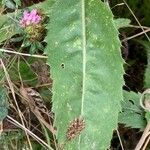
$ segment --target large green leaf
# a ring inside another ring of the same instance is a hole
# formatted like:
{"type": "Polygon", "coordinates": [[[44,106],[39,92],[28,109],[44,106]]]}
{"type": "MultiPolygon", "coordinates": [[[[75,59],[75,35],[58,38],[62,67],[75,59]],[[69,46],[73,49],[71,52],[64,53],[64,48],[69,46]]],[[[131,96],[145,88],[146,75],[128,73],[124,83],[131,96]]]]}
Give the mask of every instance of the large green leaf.
{"type": "Polygon", "coordinates": [[[108,148],[112,135],[113,130],[117,128],[118,114],[121,108],[120,106],[120,102],[123,98],[122,93],[122,85],[124,84],[123,77],[123,61],[120,52],[120,44],[117,31],[113,21],[113,16],[107,4],[104,3],[99,0],[75,0],[58,0],[54,5],[52,14],[50,17],[50,22],[48,25],[48,34],[46,40],[48,44],[46,50],[48,54],[48,62],[51,67],[51,73],[53,80],[53,110],[55,113],[55,125],[57,128],[57,136],[59,144],[66,142],[65,147],[66,150],[75,150],[79,149],[84,150],[104,150],[108,148]],[[85,121],[85,128],[80,135],[68,142],[66,140],[66,132],[71,120],[72,121],[76,118],[80,118],[83,117],[85,121]]]}

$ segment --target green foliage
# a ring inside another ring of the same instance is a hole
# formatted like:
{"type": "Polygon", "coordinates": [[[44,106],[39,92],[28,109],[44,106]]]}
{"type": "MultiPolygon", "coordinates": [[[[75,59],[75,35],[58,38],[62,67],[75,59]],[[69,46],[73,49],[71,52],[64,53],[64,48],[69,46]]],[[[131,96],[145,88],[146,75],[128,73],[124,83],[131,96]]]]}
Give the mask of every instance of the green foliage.
{"type": "MultiPolygon", "coordinates": [[[[0,14],[0,44],[7,39],[10,39],[11,37],[19,32],[18,30],[19,28],[18,21],[15,17],[20,15],[22,10],[20,10],[18,11],[13,13],[9,13],[4,15],[0,14]]],[[[55,0],[50,0],[46,1],[42,3],[36,4],[28,8],[31,9],[36,8],[41,10],[42,11],[46,14],[50,14],[51,10],[50,7],[53,5],[54,1],[55,0]]],[[[35,45],[34,47],[31,49],[35,49],[35,45]]]]}
{"type": "Polygon", "coordinates": [[[8,15],[0,15],[0,44],[7,39],[11,38],[16,32],[15,30],[15,26],[14,22],[10,19],[8,15]]]}
{"type": "Polygon", "coordinates": [[[98,0],[93,1],[87,0],[88,1],[70,0],[58,0],[54,5],[50,18],[50,22],[48,25],[48,34],[46,39],[47,45],[46,51],[48,55],[48,63],[51,67],[51,73],[53,80],[53,110],[55,113],[55,125],[57,128],[57,136],[59,144],[64,144],[66,141],[65,148],[67,150],[74,150],[78,149],[87,150],[103,150],[108,148],[112,135],[113,130],[117,128],[118,114],[121,108],[120,102],[123,98],[122,94],[123,78],[123,61],[120,52],[120,43],[118,37],[118,33],[115,27],[112,14],[110,10],[106,4],[98,0]],[[72,121],[76,118],[83,118],[85,121],[85,129],[78,135],[75,138],[68,142],[66,140],[67,129],[71,121],[72,121]]]}
{"type": "Polygon", "coordinates": [[[2,0],[3,5],[7,7],[7,8],[14,9],[16,8],[16,6],[13,0],[2,0]]]}
{"type": "Polygon", "coordinates": [[[15,82],[20,81],[19,74],[20,72],[23,81],[24,83],[30,85],[30,86],[34,86],[35,84],[36,82],[37,84],[37,77],[35,73],[33,71],[30,66],[34,61],[34,59],[30,58],[26,60],[28,63],[28,64],[23,61],[20,61],[19,64],[19,69],[18,66],[18,62],[15,62],[13,65],[9,70],[9,74],[11,74],[11,80],[15,82]]]}
{"type": "Polygon", "coordinates": [[[0,0],[0,10],[2,7],[2,0],[0,0]]]}
{"type": "Polygon", "coordinates": [[[56,0],[46,0],[46,1],[38,3],[38,4],[33,5],[30,7],[28,7],[32,9],[35,8],[42,10],[44,13],[44,14],[49,15],[51,14],[52,8],[53,5],[56,0]]]}
{"type": "Polygon", "coordinates": [[[144,118],[144,112],[140,105],[140,102],[139,102],[141,94],[140,93],[136,94],[138,93],[124,91],[124,101],[122,103],[122,111],[119,115],[119,123],[125,124],[128,127],[144,129],[146,125],[146,122],[144,118]]]}
{"type": "Polygon", "coordinates": [[[146,41],[138,41],[139,43],[143,45],[147,52],[147,67],[145,73],[144,85],[146,88],[150,88],[150,42],[146,41]]]}
{"type": "Polygon", "coordinates": [[[33,42],[28,39],[25,39],[22,44],[22,48],[28,48],[31,55],[32,54],[33,54],[39,50],[42,50],[40,51],[44,50],[44,45],[43,47],[42,42],[38,41],[33,41],[33,42]]]}
{"type": "MultiPolygon", "coordinates": [[[[140,106],[139,101],[141,94],[137,94],[133,92],[124,91],[124,100],[122,101],[123,97],[122,92],[122,87],[124,83],[123,78],[123,61],[121,57],[120,48],[121,45],[118,36],[118,29],[128,27],[131,21],[125,18],[131,18],[131,12],[126,10],[125,4],[123,7],[118,5],[120,2],[119,0],[109,1],[116,4],[112,7],[114,8],[110,10],[108,5],[98,0],[90,1],[92,0],[56,0],[48,0],[28,7],[27,10],[38,9],[45,18],[42,25],[43,28],[39,28],[40,34],[36,41],[28,35],[37,35],[34,28],[25,30],[18,25],[24,9],[15,9],[21,5],[21,0],[0,0],[0,13],[2,8],[9,8],[6,14],[0,14],[0,45],[8,47],[12,45],[17,47],[13,50],[20,50],[27,51],[32,54],[44,49],[43,45],[47,42],[47,47],[45,51],[48,55],[48,63],[51,68],[51,75],[53,79],[53,87],[52,91],[43,85],[38,85],[39,82],[38,73],[34,72],[31,67],[34,60],[26,57],[22,62],[22,56],[11,59],[14,54],[9,54],[9,59],[12,60],[12,64],[6,65],[7,70],[12,82],[19,88],[21,78],[24,86],[39,87],[37,90],[46,102],[51,102],[51,98],[53,93],[52,103],[55,116],[54,125],[57,129],[57,136],[59,148],[70,150],[74,150],[78,149],[85,150],[104,150],[108,148],[112,137],[113,130],[117,128],[118,118],[119,116],[119,123],[123,123],[127,127],[144,129],[146,125],[146,119],[150,119],[150,114],[145,112],[140,106]],[[83,129],[78,129],[78,133],[71,131],[76,124],[70,124],[78,118],[77,124],[83,129]],[[46,33],[45,26],[49,17],[50,21],[47,27],[48,34],[45,41],[42,40],[46,33]],[[114,19],[111,10],[118,10],[116,17],[119,19],[114,19]],[[10,9],[16,11],[13,13],[9,13],[10,9]],[[69,138],[70,133],[76,137],[69,138]],[[119,18],[117,14],[121,14],[123,18],[119,18]],[[20,58],[19,63],[19,69],[17,58],[20,58]],[[3,45],[6,39],[8,42],[3,45]],[[81,120],[86,122],[81,122],[81,120]]],[[[14,134],[10,131],[10,135],[5,133],[0,136],[0,148],[11,149],[28,149],[28,145],[25,145],[24,134],[14,134]]],[[[134,1],[126,0],[129,5],[137,17],[142,16],[140,22],[150,24],[149,19],[149,11],[150,6],[148,5],[149,0],[141,1],[134,1]],[[138,8],[141,3],[143,4],[140,10],[138,8]]],[[[4,75],[2,70],[0,70],[0,122],[7,116],[7,93],[4,87],[4,75]]],[[[147,50],[148,65],[145,74],[145,87],[150,87],[150,44],[145,41],[139,41],[147,50]]],[[[46,140],[49,145],[53,144],[52,139],[52,135],[44,128],[46,140]]],[[[34,149],[44,149],[38,142],[30,141],[34,149]]],[[[126,28],[125,35],[132,35],[136,29],[130,28],[126,28]],[[129,33],[133,30],[132,34],[129,33]]],[[[138,63],[134,60],[127,60],[129,65],[138,63]]],[[[135,24],[134,19],[131,24],[135,24]]]]}
{"type": "Polygon", "coordinates": [[[119,19],[114,19],[114,22],[117,29],[124,28],[124,27],[128,27],[131,22],[131,20],[130,19],[122,18],[117,18],[119,19]]]}
{"type": "Polygon", "coordinates": [[[15,139],[19,140],[19,139],[23,138],[23,136],[22,132],[18,130],[17,132],[11,131],[13,132],[3,133],[1,134],[0,139],[0,144],[7,143],[15,139]]]}
{"type": "Polygon", "coordinates": [[[20,130],[16,131],[3,132],[0,137],[0,146],[1,150],[14,150],[21,149],[25,146],[23,145],[27,145],[24,143],[24,135],[22,131],[20,130]]]}
{"type": "Polygon", "coordinates": [[[2,121],[6,116],[8,112],[7,110],[7,106],[6,102],[7,98],[6,96],[6,92],[5,88],[0,85],[0,121],[2,121]]]}
{"type": "Polygon", "coordinates": [[[145,117],[148,123],[150,120],[150,112],[146,112],[145,117]]]}
{"type": "Polygon", "coordinates": [[[21,6],[21,0],[14,0],[14,1],[17,6],[21,6]]]}
{"type": "Polygon", "coordinates": [[[3,88],[4,77],[3,79],[4,75],[2,67],[0,67],[0,122],[5,118],[8,112],[7,107],[7,101],[6,90],[4,86],[3,88]]]}
{"type": "MultiPolygon", "coordinates": [[[[129,6],[135,15],[142,25],[149,26],[150,24],[150,18],[149,20],[150,12],[150,4],[149,6],[150,0],[143,0],[145,1],[139,0],[126,0],[126,2],[129,6]]],[[[134,19],[132,14],[126,6],[127,5],[121,5],[123,6],[114,7],[116,8],[112,9],[114,13],[117,18],[121,18],[120,17],[132,19],[132,24],[137,24],[136,20],[134,19]]],[[[116,6],[114,5],[119,4],[123,1],[118,0],[114,0],[110,2],[113,5],[111,6],[116,6]]]]}
{"type": "Polygon", "coordinates": [[[3,6],[4,6],[10,9],[14,10],[19,6],[21,6],[21,0],[2,0],[3,6]]]}
{"type": "Polygon", "coordinates": [[[40,91],[40,95],[41,95],[45,102],[50,102],[51,101],[52,93],[50,89],[46,88],[42,88],[40,91]]]}
{"type": "Polygon", "coordinates": [[[32,141],[32,146],[33,150],[44,150],[44,148],[42,148],[42,146],[38,143],[33,143],[32,141]]]}
{"type": "Polygon", "coordinates": [[[150,0],[144,0],[141,6],[143,7],[140,9],[140,11],[141,15],[145,16],[143,17],[143,21],[141,21],[145,23],[143,24],[150,25],[150,19],[149,18],[150,14],[150,10],[149,12],[150,8],[150,7],[149,3],[150,5],[150,0]]]}

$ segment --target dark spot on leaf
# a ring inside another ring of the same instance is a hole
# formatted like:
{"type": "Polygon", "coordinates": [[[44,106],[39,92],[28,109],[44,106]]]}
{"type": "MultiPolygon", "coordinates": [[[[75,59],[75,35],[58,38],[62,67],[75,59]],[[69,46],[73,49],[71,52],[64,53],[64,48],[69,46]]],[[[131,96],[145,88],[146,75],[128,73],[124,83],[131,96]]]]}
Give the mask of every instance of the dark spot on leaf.
{"type": "Polygon", "coordinates": [[[65,68],[65,64],[63,62],[61,65],[62,70],[63,69],[65,68]]]}
{"type": "Polygon", "coordinates": [[[134,102],[131,100],[128,101],[134,105],[134,102]]]}
{"type": "Polygon", "coordinates": [[[136,112],[136,114],[141,115],[142,115],[140,112],[136,112]]]}

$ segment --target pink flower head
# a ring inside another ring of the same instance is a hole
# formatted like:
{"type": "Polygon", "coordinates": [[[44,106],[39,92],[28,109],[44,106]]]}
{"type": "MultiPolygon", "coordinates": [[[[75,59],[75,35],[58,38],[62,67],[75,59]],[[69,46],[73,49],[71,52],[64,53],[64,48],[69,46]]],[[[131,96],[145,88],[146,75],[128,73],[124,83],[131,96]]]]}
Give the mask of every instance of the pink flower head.
{"type": "Polygon", "coordinates": [[[30,12],[31,14],[31,15],[35,16],[37,13],[37,11],[38,10],[34,9],[30,12]]]}
{"type": "Polygon", "coordinates": [[[30,12],[26,11],[24,11],[23,16],[20,21],[20,25],[23,27],[29,26],[30,25],[34,25],[38,24],[41,20],[41,17],[38,13],[36,9],[34,9],[30,12]]]}

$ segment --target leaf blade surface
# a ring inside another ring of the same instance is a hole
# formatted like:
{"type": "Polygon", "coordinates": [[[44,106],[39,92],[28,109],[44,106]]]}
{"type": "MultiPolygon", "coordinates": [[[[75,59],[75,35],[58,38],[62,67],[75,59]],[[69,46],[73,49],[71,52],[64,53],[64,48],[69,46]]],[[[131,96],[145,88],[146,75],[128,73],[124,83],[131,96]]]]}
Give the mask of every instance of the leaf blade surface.
{"type": "Polygon", "coordinates": [[[122,97],[123,73],[123,63],[120,52],[120,43],[118,38],[118,34],[113,21],[113,17],[110,10],[106,4],[99,1],[100,0],[90,1],[78,0],[76,1],[72,0],[68,1],[64,0],[59,0],[54,5],[50,23],[49,22],[48,28],[49,32],[46,40],[48,44],[46,51],[49,57],[48,62],[51,67],[51,74],[54,81],[53,84],[53,109],[55,113],[55,124],[57,127],[58,132],[57,136],[60,143],[65,142],[67,129],[71,121],[77,118],[83,117],[85,121],[85,128],[81,133],[81,135],[76,137],[66,144],[66,149],[77,149],[88,150],[86,149],[102,150],[106,149],[109,145],[113,130],[117,127],[118,115],[120,108],[120,102],[123,98],[122,97]]]}

